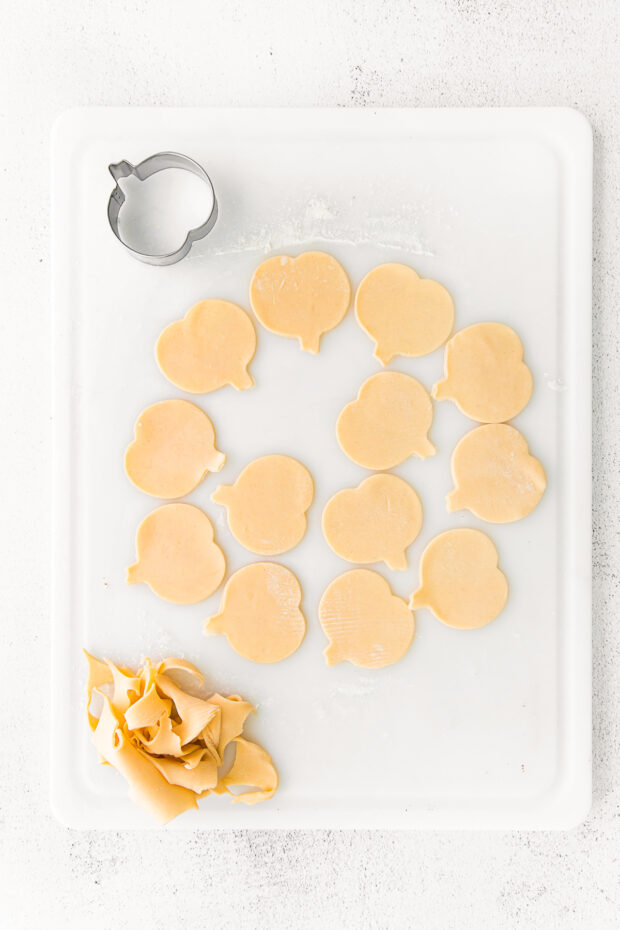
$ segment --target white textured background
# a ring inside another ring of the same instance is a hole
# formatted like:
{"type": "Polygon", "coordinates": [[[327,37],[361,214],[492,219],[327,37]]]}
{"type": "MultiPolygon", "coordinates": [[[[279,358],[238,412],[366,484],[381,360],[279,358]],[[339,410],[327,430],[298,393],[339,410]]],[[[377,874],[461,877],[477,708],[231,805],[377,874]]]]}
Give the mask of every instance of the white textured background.
{"type": "Polygon", "coordinates": [[[5,0],[0,6],[0,473],[1,717],[0,764],[0,928],[8,930],[39,928],[219,928],[356,928],[439,928],[524,928],[605,930],[620,927],[620,600],[619,595],[620,423],[620,5],[613,0],[426,0],[419,2],[368,0],[189,0],[154,3],[139,0],[59,0],[55,3],[5,0]],[[51,122],[63,108],[84,105],[349,105],[361,106],[566,105],[578,107],[593,123],[595,139],[594,326],[594,804],[586,823],[570,833],[204,833],[94,834],[69,832],[52,821],[47,798],[48,633],[50,501],[50,381],[48,151],[51,122]]]}

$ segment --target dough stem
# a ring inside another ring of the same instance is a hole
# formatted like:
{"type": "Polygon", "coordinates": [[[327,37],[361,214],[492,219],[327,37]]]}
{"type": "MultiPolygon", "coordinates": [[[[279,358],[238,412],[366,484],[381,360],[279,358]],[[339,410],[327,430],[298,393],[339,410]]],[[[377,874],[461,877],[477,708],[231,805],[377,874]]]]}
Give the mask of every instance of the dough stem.
{"type": "Polygon", "coordinates": [[[466,508],[465,505],[461,500],[461,493],[460,489],[456,488],[446,495],[446,507],[448,512],[452,512],[466,508]]]}
{"type": "Polygon", "coordinates": [[[339,663],[341,660],[337,646],[335,643],[330,643],[324,651],[324,655],[328,666],[332,666],[339,663]]]}
{"type": "Polygon", "coordinates": [[[233,387],[238,390],[245,390],[253,387],[255,383],[252,377],[247,369],[243,369],[232,377],[230,382],[233,387]]]}
{"type": "Polygon", "coordinates": [[[434,385],[431,392],[433,397],[438,400],[449,399],[450,397],[448,383],[448,379],[443,379],[434,385]]]}
{"type": "Polygon", "coordinates": [[[131,585],[141,583],[143,580],[141,569],[142,567],[140,562],[138,562],[128,567],[127,572],[126,583],[131,585]]]}
{"type": "Polygon", "coordinates": [[[374,356],[381,364],[385,366],[395,357],[395,353],[391,350],[386,347],[381,347],[377,344],[374,354],[374,356]]]}
{"type": "Polygon", "coordinates": [[[228,485],[221,485],[211,494],[211,500],[226,507],[231,499],[232,492],[234,486],[228,485]]]}
{"type": "Polygon", "coordinates": [[[425,438],[420,440],[418,455],[423,458],[436,454],[436,447],[432,444],[428,438],[425,438]]]}
{"type": "Polygon", "coordinates": [[[211,472],[217,472],[221,470],[226,460],[225,454],[216,449],[214,449],[212,454],[207,462],[207,470],[211,472]]]}
{"type": "Polygon", "coordinates": [[[206,620],[204,629],[207,634],[220,634],[226,632],[223,614],[216,614],[206,620]]]}
{"type": "Polygon", "coordinates": [[[411,610],[412,610],[427,606],[427,599],[425,594],[423,588],[419,588],[418,590],[413,593],[411,597],[409,606],[411,610]]]}
{"type": "Polygon", "coordinates": [[[399,553],[395,553],[385,558],[385,562],[388,567],[393,570],[406,570],[408,567],[408,563],[405,551],[399,553]]]}
{"type": "Polygon", "coordinates": [[[321,333],[307,337],[301,336],[300,341],[302,349],[311,353],[312,354],[318,354],[320,349],[320,345],[321,333]]]}

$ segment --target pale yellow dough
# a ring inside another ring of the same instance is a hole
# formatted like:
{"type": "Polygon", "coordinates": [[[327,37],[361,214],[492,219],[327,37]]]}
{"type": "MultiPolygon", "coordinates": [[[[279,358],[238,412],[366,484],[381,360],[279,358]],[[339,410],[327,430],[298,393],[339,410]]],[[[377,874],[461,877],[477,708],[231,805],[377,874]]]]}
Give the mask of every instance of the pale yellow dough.
{"type": "Polygon", "coordinates": [[[184,659],[168,658],[153,666],[148,657],[136,672],[96,658],[85,652],[89,667],[87,691],[87,717],[101,762],[113,766],[128,782],[131,799],[161,823],[165,823],[187,810],[196,808],[198,800],[209,794],[228,794],[233,801],[252,804],[269,799],[278,788],[278,776],[270,756],[259,746],[241,737],[246,719],[255,709],[237,695],[223,696],[215,692],[205,699],[186,691],[169,675],[180,671],[194,678],[193,686],[202,685],[203,679],[198,669],[184,659]],[[236,746],[236,756],[228,775],[220,776],[225,749],[232,744],[236,746]],[[235,794],[229,790],[234,786],[244,786],[245,790],[235,794]],[[90,706],[99,703],[99,712],[90,706]]]}
{"type": "Polygon", "coordinates": [[[215,448],[215,433],[209,417],[197,406],[185,400],[176,399],[158,402],[145,409],[140,415],[135,425],[135,439],[128,447],[125,456],[125,470],[131,482],[141,490],[155,497],[170,499],[182,497],[190,493],[202,480],[207,473],[220,471],[225,461],[225,456],[215,448]]]}
{"type": "Polygon", "coordinates": [[[461,629],[473,629],[487,625],[500,614],[507,601],[508,589],[506,578],[499,568],[497,550],[489,537],[481,531],[467,528],[459,528],[447,531],[435,537],[427,546],[422,556],[420,571],[420,586],[411,599],[411,609],[429,607],[440,620],[449,626],[461,629]]]}
{"type": "Polygon", "coordinates": [[[250,805],[270,799],[278,788],[278,776],[270,756],[262,747],[243,738],[239,737],[234,740],[236,747],[236,754],[235,761],[227,775],[222,778],[214,790],[218,794],[228,794],[233,802],[240,802],[250,805]],[[244,791],[237,793],[230,791],[230,787],[245,787],[244,791]],[[255,790],[247,791],[248,786],[255,786],[255,790]]]}
{"type": "Polygon", "coordinates": [[[145,583],[162,599],[179,604],[189,604],[198,602],[208,597],[219,587],[225,573],[225,558],[220,548],[214,541],[213,526],[204,512],[195,506],[182,503],[163,505],[150,513],[139,526],[136,539],[137,562],[128,569],[127,584],[145,583]]]}
{"type": "Polygon", "coordinates": [[[247,366],[256,352],[256,333],[249,315],[239,306],[228,301],[217,299],[207,299],[193,305],[183,319],[173,322],[162,331],[156,346],[156,359],[163,374],[172,383],[181,389],[190,393],[209,393],[228,384],[240,390],[252,387],[254,383],[247,366]]]}
{"type": "Polygon", "coordinates": [[[274,663],[286,658],[298,649],[305,635],[306,625],[304,616],[300,609],[301,589],[297,578],[288,568],[272,562],[258,562],[243,567],[232,575],[225,586],[219,613],[206,620],[205,632],[225,634],[234,650],[242,656],[258,663],[274,663]]]}
{"type": "Polygon", "coordinates": [[[532,394],[533,382],[531,372],[523,360],[523,346],[517,334],[509,326],[499,323],[483,323],[473,325],[456,333],[447,344],[445,350],[445,378],[433,387],[433,396],[439,400],[452,399],[465,415],[481,423],[500,423],[515,417],[528,403],[532,394]]]}
{"type": "Polygon", "coordinates": [[[226,507],[230,530],[237,540],[250,551],[263,555],[274,555],[283,553],[295,547],[304,536],[307,525],[306,512],[312,503],[314,492],[312,477],[307,469],[296,459],[282,455],[268,455],[255,460],[245,467],[233,485],[220,485],[212,496],[212,500],[226,507]]]}
{"type": "Polygon", "coordinates": [[[351,301],[351,288],[348,276],[338,261],[326,253],[317,251],[303,253],[295,258],[283,255],[271,257],[259,265],[255,272],[250,285],[250,303],[257,317],[268,330],[286,336],[298,339],[302,348],[312,353],[318,353],[322,334],[334,328],[345,316],[351,301]]]}
{"type": "Polygon", "coordinates": [[[375,343],[375,357],[384,365],[398,355],[414,357],[425,355],[440,347],[450,335],[454,321],[454,303],[448,290],[437,281],[422,278],[409,266],[397,263],[387,263],[372,269],[360,283],[356,296],[355,304],[356,316],[361,326],[375,343]]]}
{"type": "Polygon", "coordinates": [[[392,594],[389,584],[382,576],[368,569],[356,569],[338,576],[325,591],[319,605],[320,623],[330,643],[324,652],[328,666],[344,661],[366,668],[379,668],[393,664],[405,654],[414,638],[415,628],[414,616],[403,599],[392,594]]]}
{"type": "Polygon", "coordinates": [[[357,399],[344,408],[337,422],[337,438],[345,454],[359,465],[374,470],[390,469],[412,455],[422,458],[435,454],[436,450],[427,437],[433,418],[432,401],[427,391],[417,380],[405,374],[394,372],[382,372],[367,379],[359,390],[357,399]]]}
{"type": "Polygon", "coordinates": [[[482,519],[494,523],[506,523],[518,520],[528,515],[538,504],[546,487],[546,478],[544,468],[538,460],[529,454],[527,442],[519,431],[507,424],[490,424],[474,428],[462,438],[453,452],[451,466],[455,488],[447,496],[447,509],[451,512],[466,508],[482,519]]]}
{"type": "Polygon", "coordinates": [[[396,476],[388,474],[378,474],[365,479],[357,488],[341,490],[329,500],[323,512],[322,525],[326,541],[335,552],[347,561],[363,564],[384,561],[389,568],[403,570],[408,567],[406,550],[419,534],[422,523],[422,507],[417,493],[407,482],[396,476]]]}

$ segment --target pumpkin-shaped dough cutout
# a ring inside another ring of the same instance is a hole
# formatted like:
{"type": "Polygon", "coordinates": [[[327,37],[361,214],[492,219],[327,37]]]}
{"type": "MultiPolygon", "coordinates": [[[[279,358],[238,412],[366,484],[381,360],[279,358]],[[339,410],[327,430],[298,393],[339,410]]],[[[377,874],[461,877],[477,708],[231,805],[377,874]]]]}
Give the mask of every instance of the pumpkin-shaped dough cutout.
{"type": "Polygon", "coordinates": [[[169,499],[182,497],[190,493],[203,479],[207,473],[220,471],[226,457],[215,448],[215,433],[209,417],[193,403],[179,399],[158,402],[146,408],[140,415],[135,425],[135,439],[128,447],[125,456],[125,471],[131,482],[141,490],[152,496],[169,499]]]}
{"type": "Polygon", "coordinates": [[[403,599],[392,594],[389,584],[381,575],[369,569],[355,569],[338,576],[325,591],[319,604],[319,616],[322,627],[329,641],[325,654],[327,664],[332,665],[345,661],[364,668],[381,668],[395,663],[405,654],[414,638],[415,630],[414,615],[403,599]]]}
{"type": "Polygon", "coordinates": [[[351,299],[351,287],[347,274],[336,259],[324,252],[315,251],[303,253],[296,257],[281,255],[269,258],[260,264],[255,272],[250,285],[250,300],[252,308],[260,321],[267,329],[278,334],[298,339],[302,348],[314,354],[319,352],[321,335],[339,324],[347,312],[351,299]]]}
{"type": "Polygon", "coordinates": [[[357,488],[341,490],[329,500],[323,512],[322,525],[326,540],[335,553],[350,562],[365,564],[383,561],[390,569],[403,570],[408,567],[406,550],[419,534],[422,524],[422,507],[417,493],[406,481],[394,475],[378,474],[365,479],[357,488]]]}
{"type": "Polygon", "coordinates": [[[541,500],[546,487],[546,476],[542,464],[529,453],[527,442],[520,432],[508,424],[487,424],[473,429],[460,440],[452,455],[451,468],[455,487],[446,498],[448,512],[467,509],[483,520],[494,523],[508,523],[521,519],[531,513],[541,500]]]}
{"type": "Polygon", "coordinates": [[[531,397],[533,385],[531,372],[523,360],[523,346],[517,334],[506,324],[492,322],[473,325],[456,333],[447,344],[445,350],[445,377],[434,386],[432,394],[437,400],[452,399],[465,415],[481,423],[500,423],[511,419],[524,409],[531,397]]]}
{"type": "Polygon", "coordinates": [[[273,663],[283,660],[297,650],[305,635],[306,625],[304,615],[300,609],[301,589],[296,576],[284,566],[271,562],[258,562],[243,567],[231,576],[224,589],[219,612],[207,620],[205,627],[207,633],[222,633],[226,635],[232,647],[239,655],[259,663],[273,663]]]}
{"type": "Polygon", "coordinates": [[[163,505],[153,511],[143,520],[138,529],[136,538],[137,562],[128,568],[127,584],[145,583],[162,599],[179,604],[191,604],[206,599],[219,587],[225,573],[225,558],[220,548],[214,541],[213,525],[203,511],[192,505],[181,503],[163,505]]]}
{"type": "Polygon", "coordinates": [[[499,615],[505,605],[508,595],[508,586],[505,576],[498,567],[498,554],[492,540],[482,531],[466,528],[460,528],[447,531],[435,537],[427,546],[422,556],[420,570],[420,588],[412,595],[411,604],[412,609],[427,607],[445,624],[460,629],[474,629],[487,625],[499,615]]]}
{"type": "Polygon", "coordinates": [[[336,428],[339,444],[347,456],[359,465],[374,470],[383,470],[392,468],[411,456],[425,458],[434,454],[436,450],[427,435],[433,420],[432,401],[427,391],[417,380],[405,374],[394,372],[382,372],[367,379],[360,389],[356,400],[348,404],[340,414],[336,428]]]}
{"type": "Polygon", "coordinates": [[[252,387],[254,382],[247,368],[256,351],[256,333],[251,319],[241,307],[228,301],[217,299],[207,299],[193,305],[183,319],[171,323],[162,331],[156,346],[156,358],[161,371],[168,380],[182,390],[192,393],[209,393],[229,384],[240,390],[252,387]]]}
{"type": "Polygon", "coordinates": [[[226,507],[230,530],[239,543],[252,552],[263,555],[277,555],[294,548],[304,536],[307,526],[306,512],[312,503],[314,492],[312,477],[307,469],[296,459],[283,455],[269,455],[254,460],[241,472],[234,485],[220,485],[212,496],[212,500],[226,507]]]}
{"type": "Polygon", "coordinates": [[[409,266],[397,263],[386,263],[372,269],[360,283],[356,296],[355,305],[356,317],[361,326],[375,343],[375,357],[384,365],[399,355],[413,357],[423,356],[439,348],[449,338],[454,322],[454,305],[451,295],[443,285],[431,279],[422,278],[409,266]]]}

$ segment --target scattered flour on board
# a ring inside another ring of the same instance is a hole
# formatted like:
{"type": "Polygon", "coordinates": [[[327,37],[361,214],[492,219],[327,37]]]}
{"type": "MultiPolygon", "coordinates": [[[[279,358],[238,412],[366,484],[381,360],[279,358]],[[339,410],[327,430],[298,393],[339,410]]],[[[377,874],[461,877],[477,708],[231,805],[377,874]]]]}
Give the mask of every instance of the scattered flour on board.
{"type": "MultiPolygon", "coordinates": [[[[326,199],[314,196],[306,200],[291,204],[265,224],[245,222],[242,229],[238,224],[226,224],[224,216],[207,240],[206,250],[213,256],[249,252],[264,253],[303,246],[310,242],[319,241],[356,245],[371,243],[379,247],[401,250],[410,254],[433,256],[434,252],[422,241],[419,233],[421,209],[417,205],[403,204],[393,211],[363,217],[351,215],[326,199]]],[[[188,255],[196,260],[205,257],[199,249],[188,255]]]]}
{"type": "Polygon", "coordinates": [[[561,377],[552,378],[550,374],[545,372],[544,377],[548,388],[555,392],[563,392],[567,390],[568,386],[565,382],[561,377]]]}
{"type": "Polygon", "coordinates": [[[366,676],[364,676],[349,684],[339,684],[329,689],[324,698],[313,703],[313,711],[316,718],[322,720],[333,718],[334,715],[345,716],[356,711],[355,699],[367,697],[373,694],[381,684],[379,680],[366,676]]]}

